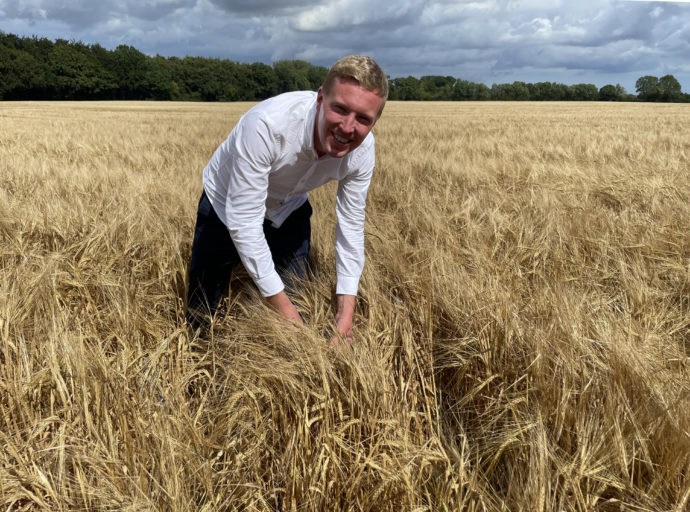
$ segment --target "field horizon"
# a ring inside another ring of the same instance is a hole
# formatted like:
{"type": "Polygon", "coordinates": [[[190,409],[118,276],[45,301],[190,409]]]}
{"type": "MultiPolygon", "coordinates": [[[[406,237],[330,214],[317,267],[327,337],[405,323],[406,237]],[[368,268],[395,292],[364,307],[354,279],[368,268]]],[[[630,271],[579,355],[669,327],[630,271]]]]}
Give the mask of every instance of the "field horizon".
{"type": "Polygon", "coordinates": [[[251,103],[67,102],[0,102],[0,487],[0,502],[6,510],[251,510],[685,511],[690,500],[690,315],[690,105],[637,103],[389,102],[375,129],[377,164],[367,202],[366,263],[360,286],[352,347],[327,348],[334,310],[335,183],[312,192],[312,276],[296,299],[306,326],[292,331],[266,307],[241,271],[234,277],[225,310],[207,335],[191,335],[184,324],[184,300],[194,221],[204,165],[251,103]]]}

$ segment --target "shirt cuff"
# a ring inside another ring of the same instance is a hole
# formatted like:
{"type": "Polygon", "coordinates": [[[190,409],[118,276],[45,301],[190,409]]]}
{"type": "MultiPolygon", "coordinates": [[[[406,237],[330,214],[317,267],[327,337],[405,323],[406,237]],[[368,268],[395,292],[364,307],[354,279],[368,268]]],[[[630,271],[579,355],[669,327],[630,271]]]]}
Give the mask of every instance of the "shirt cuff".
{"type": "Polygon", "coordinates": [[[269,297],[275,295],[280,292],[284,289],[284,285],[278,273],[274,270],[272,273],[267,276],[260,278],[255,279],[255,283],[263,297],[269,297]]]}
{"type": "Polygon", "coordinates": [[[338,275],[337,278],[336,294],[341,295],[357,295],[359,282],[359,277],[342,276],[338,275]]]}

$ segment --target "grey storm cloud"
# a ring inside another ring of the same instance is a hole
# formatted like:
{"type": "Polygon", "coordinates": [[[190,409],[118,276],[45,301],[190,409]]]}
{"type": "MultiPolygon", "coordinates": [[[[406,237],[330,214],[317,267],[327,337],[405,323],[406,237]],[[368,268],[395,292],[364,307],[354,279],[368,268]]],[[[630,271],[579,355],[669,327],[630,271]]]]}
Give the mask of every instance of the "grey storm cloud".
{"type": "Polygon", "coordinates": [[[73,28],[86,28],[114,17],[120,18],[129,17],[133,20],[157,20],[163,18],[178,9],[195,5],[195,0],[108,0],[104,1],[82,0],[18,0],[14,2],[7,0],[0,2],[0,11],[4,12],[6,18],[16,17],[29,19],[35,22],[46,20],[63,22],[73,28]]]}
{"type": "Polygon", "coordinates": [[[149,54],[210,56],[250,62],[270,62],[280,59],[304,59],[319,65],[328,65],[346,53],[367,53],[378,59],[391,76],[434,74],[455,76],[488,83],[499,80],[532,80],[531,76],[567,82],[589,76],[592,82],[608,80],[616,73],[625,74],[628,85],[635,80],[633,74],[684,73],[690,89],[690,69],[685,56],[690,54],[690,2],[617,0],[318,0],[0,0],[0,30],[11,33],[78,39],[111,47],[125,42],[149,54]]]}
{"type": "Polygon", "coordinates": [[[195,2],[192,0],[171,0],[163,2],[129,0],[125,3],[128,14],[133,17],[146,20],[156,20],[164,18],[178,10],[193,6],[195,2]]]}
{"type": "Polygon", "coordinates": [[[296,13],[306,8],[317,6],[323,2],[316,0],[300,0],[287,2],[279,0],[211,0],[212,3],[224,11],[237,15],[259,17],[281,15],[288,15],[296,13]]]}
{"type": "Polygon", "coordinates": [[[611,72],[623,72],[634,71],[639,64],[640,60],[651,58],[642,50],[638,50],[634,43],[626,42],[618,42],[596,50],[592,48],[550,46],[546,47],[519,46],[503,49],[497,56],[496,62],[493,68],[497,70],[505,70],[534,67],[535,60],[542,67],[550,69],[567,69],[596,72],[605,70],[611,72]]]}

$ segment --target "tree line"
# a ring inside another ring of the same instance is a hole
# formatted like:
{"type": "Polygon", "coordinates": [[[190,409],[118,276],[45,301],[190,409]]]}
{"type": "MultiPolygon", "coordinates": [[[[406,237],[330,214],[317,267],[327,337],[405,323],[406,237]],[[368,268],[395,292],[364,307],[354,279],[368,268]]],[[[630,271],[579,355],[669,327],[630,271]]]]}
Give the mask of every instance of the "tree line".
{"type": "MultiPolygon", "coordinates": [[[[258,101],[290,90],[318,90],[328,70],[301,60],[281,60],[269,65],[262,63],[240,63],[225,59],[194,57],[151,57],[128,45],[121,45],[110,51],[99,45],[59,39],[52,41],[45,38],[17,36],[0,32],[0,100],[148,100],[207,101],[258,101]]],[[[519,81],[489,86],[449,76],[400,77],[390,79],[390,100],[447,101],[521,101],[647,101],[690,102],[690,95],[682,92],[680,83],[671,74],[663,77],[645,76],[636,81],[636,95],[627,93],[620,84],[597,87],[592,84],[567,85],[553,82],[524,83],[519,81]]]]}

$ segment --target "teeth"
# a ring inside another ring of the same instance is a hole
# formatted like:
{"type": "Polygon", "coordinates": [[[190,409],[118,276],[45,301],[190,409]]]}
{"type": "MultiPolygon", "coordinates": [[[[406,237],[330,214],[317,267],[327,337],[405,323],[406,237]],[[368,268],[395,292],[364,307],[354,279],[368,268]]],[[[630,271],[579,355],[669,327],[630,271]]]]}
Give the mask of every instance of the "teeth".
{"type": "Polygon", "coordinates": [[[349,141],[349,139],[345,139],[340,137],[334,133],[333,134],[334,138],[341,144],[347,144],[349,141]]]}

